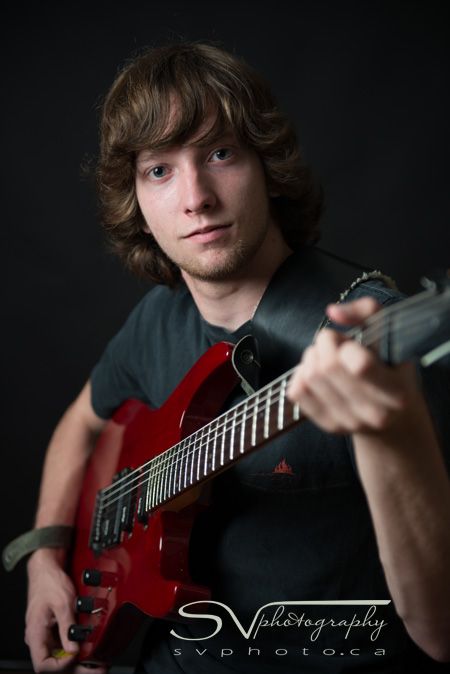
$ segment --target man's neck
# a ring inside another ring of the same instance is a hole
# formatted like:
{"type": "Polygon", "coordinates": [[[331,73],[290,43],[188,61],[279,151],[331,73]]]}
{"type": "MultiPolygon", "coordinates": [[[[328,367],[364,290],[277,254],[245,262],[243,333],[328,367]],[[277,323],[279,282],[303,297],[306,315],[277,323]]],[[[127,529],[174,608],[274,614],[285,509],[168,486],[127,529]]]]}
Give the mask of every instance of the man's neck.
{"type": "Polygon", "coordinates": [[[278,229],[271,231],[256,254],[241,273],[232,278],[221,281],[208,281],[196,279],[182,272],[183,277],[202,316],[208,323],[225,328],[230,331],[234,331],[253,317],[260,300],[271,278],[280,265],[292,252],[282,237],[278,229]]]}

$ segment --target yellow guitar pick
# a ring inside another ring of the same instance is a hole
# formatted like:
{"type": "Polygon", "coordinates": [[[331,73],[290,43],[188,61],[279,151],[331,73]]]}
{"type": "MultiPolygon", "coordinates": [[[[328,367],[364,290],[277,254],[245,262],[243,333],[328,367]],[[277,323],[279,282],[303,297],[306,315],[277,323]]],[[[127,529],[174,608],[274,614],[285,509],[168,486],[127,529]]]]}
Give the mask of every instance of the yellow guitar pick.
{"type": "Polygon", "coordinates": [[[72,657],[75,654],[73,653],[68,652],[61,648],[62,649],[53,649],[51,655],[56,658],[72,657]]]}

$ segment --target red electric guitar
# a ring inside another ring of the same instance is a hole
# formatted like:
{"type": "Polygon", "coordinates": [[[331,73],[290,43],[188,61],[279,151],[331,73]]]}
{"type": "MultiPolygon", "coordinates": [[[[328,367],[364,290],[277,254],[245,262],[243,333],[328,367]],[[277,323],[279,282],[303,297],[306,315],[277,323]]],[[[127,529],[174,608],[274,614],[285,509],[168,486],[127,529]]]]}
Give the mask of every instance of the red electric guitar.
{"type": "MultiPolygon", "coordinates": [[[[220,416],[223,404],[240,379],[232,364],[233,345],[219,342],[204,354],[161,408],[153,411],[137,400],[129,400],[118,409],[100,437],[88,467],[80,500],[71,573],[77,592],[77,624],[70,627],[69,638],[80,643],[79,661],[93,663],[108,662],[128,644],[145,615],[160,618],[176,617],[178,608],[187,602],[209,599],[208,588],[194,584],[189,575],[188,553],[191,528],[201,505],[196,503],[202,483],[229,467],[233,463],[301,421],[300,409],[286,398],[286,388],[293,371],[289,371],[220,416]]],[[[418,355],[425,366],[450,352],[450,284],[448,280],[439,285],[431,284],[425,291],[380,311],[360,326],[349,331],[349,336],[378,351],[382,342],[389,344],[389,362],[396,363],[418,355]]]]}

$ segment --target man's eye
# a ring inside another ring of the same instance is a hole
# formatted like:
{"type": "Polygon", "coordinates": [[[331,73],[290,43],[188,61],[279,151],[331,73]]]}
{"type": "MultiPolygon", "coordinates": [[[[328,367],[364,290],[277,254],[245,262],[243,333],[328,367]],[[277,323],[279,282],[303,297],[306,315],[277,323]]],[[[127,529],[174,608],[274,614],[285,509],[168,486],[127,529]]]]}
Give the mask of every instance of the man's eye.
{"type": "Polygon", "coordinates": [[[152,178],[161,178],[165,176],[166,174],[166,168],[163,166],[157,166],[150,169],[147,173],[147,175],[152,178]]]}
{"type": "Polygon", "coordinates": [[[220,148],[213,153],[213,158],[220,160],[224,160],[230,157],[232,153],[230,149],[226,148],[220,148]]]}

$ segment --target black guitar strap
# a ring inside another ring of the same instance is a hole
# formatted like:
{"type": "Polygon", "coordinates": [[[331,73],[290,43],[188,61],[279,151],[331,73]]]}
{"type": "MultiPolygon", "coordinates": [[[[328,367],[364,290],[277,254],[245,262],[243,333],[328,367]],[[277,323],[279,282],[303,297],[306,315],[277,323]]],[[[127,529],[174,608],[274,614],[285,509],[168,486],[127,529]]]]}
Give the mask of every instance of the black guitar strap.
{"type": "Polygon", "coordinates": [[[315,247],[305,247],[289,256],[274,274],[258,306],[253,318],[253,334],[256,340],[257,358],[261,366],[259,386],[266,384],[297,364],[305,348],[312,342],[317,331],[329,322],[324,311],[327,303],[343,301],[352,290],[362,283],[371,279],[381,279],[390,287],[396,288],[394,281],[380,272],[366,268],[333,255],[315,247]]]}

